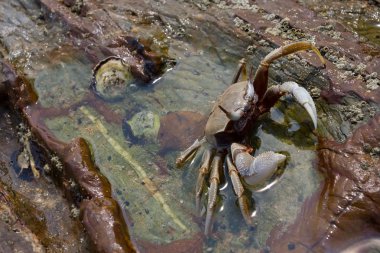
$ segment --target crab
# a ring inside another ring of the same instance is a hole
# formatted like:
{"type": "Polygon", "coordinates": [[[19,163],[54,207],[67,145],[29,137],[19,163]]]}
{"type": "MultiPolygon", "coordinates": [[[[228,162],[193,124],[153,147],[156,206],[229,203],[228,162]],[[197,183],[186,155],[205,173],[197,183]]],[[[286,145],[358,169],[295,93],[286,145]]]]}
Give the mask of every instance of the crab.
{"type": "Polygon", "coordinates": [[[232,85],[227,88],[214,105],[205,127],[203,138],[196,139],[194,143],[180,154],[176,161],[177,167],[182,167],[185,163],[193,158],[198,151],[203,152],[196,184],[196,209],[199,214],[201,210],[201,200],[206,187],[206,179],[208,179],[209,186],[208,191],[208,200],[206,208],[205,235],[209,234],[211,230],[213,214],[215,210],[217,202],[218,187],[220,182],[222,169],[225,161],[242,215],[247,224],[251,225],[253,220],[249,206],[249,201],[245,193],[245,185],[253,187],[264,183],[274,175],[279,165],[286,160],[286,155],[270,151],[259,154],[255,157],[251,155],[254,149],[244,143],[256,120],[263,114],[269,111],[272,106],[284,95],[288,94],[293,96],[295,100],[305,108],[312,120],[314,128],[317,128],[317,114],[315,104],[306,89],[293,82],[286,82],[280,85],[274,85],[268,88],[268,72],[270,64],[276,59],[299,51],[313,50],[325,68],[325,60],[312,42],[301,41],[279,47],[268,54],[261,62],[254,75],[252,66],[247,81],[238,82],[241,74],[246,71],[246,62],[243,58],[239,63],[238,69],[232,80],[232,85]]]}

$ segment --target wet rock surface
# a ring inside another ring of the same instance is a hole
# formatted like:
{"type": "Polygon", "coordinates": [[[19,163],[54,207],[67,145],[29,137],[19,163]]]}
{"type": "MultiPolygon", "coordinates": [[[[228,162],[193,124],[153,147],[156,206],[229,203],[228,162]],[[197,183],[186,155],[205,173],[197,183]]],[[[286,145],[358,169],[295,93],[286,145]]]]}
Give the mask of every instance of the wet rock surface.
{"type": "Polygon", "coordinates": [[[39,178],[35,178],[28,164],[24,170],[22,171],[17,162],[17,155],[22,151],[22,144],[19,140],[20,126],[21,122],[19,118],[15,116],[15,112],[8,107],[2,100],[0,107],[0,114],[2,119],[0,123],[1,134],[0,143],[1,147],[0,156],[0,252],[90,252],[88,246],[88,240],[83,228],[78,218],[72,216],[71,211],[76,208],[62,196],[62,193],[53,182],[51,176],[48,171],[44,170],[49,163],[40,148],[36,143],[32,142],[30,147],[35,158],[36,167],[41,175],[39,178]]]}
{"type": "MultiPolygon", "coordinates": [[[[119,206],[111,197],[111,192],[108,180],[101,174],[94,164],[89,147],[85,140],[78,138],[67,144],[52,137],[50,131],[40,119],[39,115],[41,114],[37,107],[33,109],[25,105],[30,104],[37,96],[30,87],[30,83],[18,75],[9,65],[2,63],[2,69],[5,74],[4,82],[8,87],[8,95],[17,109],[21,110],[21,114],[30,127],[31,131],[28,131],[28,139],[32,136],[41,147],[41,152],[44,152],[46,165],[43,166],[44,172],[52,172],[49,167],[49,163],[54,169],[54,176],[57,180],[56,181],[65,191],[67,197],[78,206],[81,205],[81,213],[87,215],[82,217],[82,222],[87,233],[91,239],[89,244],[96,252],[135,252],[136,250],[130,241],[126,224],[119,210],[119,206]],[[115,236],[106,236],[100,241],[96,240],[99,233],[105,233],[115,236]],[[97,209],[91,206],[92,201],[99,203],[97,209]],[[99,215],[105,217],[106,221],[99,220],[99,215]],[[27,92],[23,88],[28,87],[27,92]],[[46,163],[46,159],[51,160],[46,163]],[[85,197],[87,201],[82,201],[85,197]]],[[[69,211],[69,216],[76,218],[78,217],[75,205],[69,211]]],[[[42,226],[37,224],[37,227],[42,226]]]]}
{"type": "Polygon", "coordinates": [[[13,201],[8,199],[10,194],[5,191],[2,184],[1,193],[2,197],[0,207],[0,214],[1,220],[0,224],[1,240],[1,244],[0,244],[2,252],[44,252],[44,248],[37,236],[32,232],[20,221],[18,216],[14,212],[16,211],[9,208],[10,205],[8,201],[13,201]]]}
{"type": "MultiPolygon", "coordinates": [[[[304,204],[302,213],[297,219],[294,224],[288,227],[286,232],[280,233],[274,231],[268,243],[268,249],[274,252],[305,252],[309,251],[318,252],[327,252],[332,251],[341,252],[353,242],[362,240],[366,238],[378,238],[380,234],[379,226],[380,222],[378,215],[380,206],[379,184],[380,158],[376,151],[380,142],[380,115],[377,115],[366,124],[358,128],[343,144],[330,140],[320,139],[318,151],[318,162],[319,168],[326,178],[322,188],[304,204]]],[[[378,245],[374,248],[379,249],[378,245]]]]}
{"type": "MultiPolygon", "coordinates": [[[[370,98],[375,101],[378,101],[378,90],[373,92],[366,90],[364,85],[366,77],[373,72],[372,68],[378,60],[378,45],[372,45],[368,46],[374,51],[369,51],[366,45],[360,45],[358,36],[347,30],[338,20],[334,20],[319,13],[306,8],[301,4],[292,1],[288,3],[278,4],[273,1],[260,1],[256,3],[261,9],[257,15],[250,15],[250,11],[240,10],[236,12],[239,20],[238,26],[244,30],[244,26],[249,25],[248,31],[255,35],[259,34],[265,39],[275,43],[285,40],[294,40],[307,39],[315,41],[325,56],[333,65],[328,65],[329,76],[335,85],[334,88],[344,92],[348,92],[352,91],[366,99],[370,98]],[[338,37],[329,35],[322,31],[331,30],[329,22],[333,23],[334,30],[341,35],[338,37]],[[360,61],[360,59],[371,59],[368,65],[360,61]],[[338,78],[344,78],[344,86],[342,83],[338,78]],[[339,73],[335,69],[346,70],[339,73]],[[313,18],[313,22],[309,22],[309,18],[313,18]],[[356,59],[360,63],[353,63],[356,59]]],[[[367,4],[367,8],[373,12],[376,12],[376,6],[372,6],[367,4]]],[[[345,5],[341,8],[351,8],[350,5],[345,5]]]]}
{"type": "MultiPolygon", "coordinates": [[[[60,171],[58,178],[69,200],[77,205],[67,211],[75,218],[79,207],[93,250],[109,252],[139,249],[148,252],[156,250],[175,252],[223,251],[227,246],[234,252],[245,251],[306,252],[311,248],[317,252],[337,248],[342,249],[366,236],[378,236],[378,221],[374,214],[378,211],[376,171],[378,161],[379,147],[370,140],[357,135],[372,136],[376,141],[379,105],[379,47],[376,36],[378,5],[369,2],[347,1],[331,1],[328,5],[304,1],[177,1],[59,1],[45,0],[1,2],[0,60],[4,64],[0,87],[1,99],[9,92],[11,104],[20,111],[32,127],[33,136],[58,155],[51,158],[53,165],[45,170],[60,171]],[[271,84],[292,80],[300,83],[310,91],[316,102],[320,122],[316,134],[319,138],[318,167],[325,179],[321,186],[320,176],[313,165],[317,137],[313,135],[298,108],[285,100],[266,116],[252,135],[252,142],[259,152],[276,149],[290,153],[285,173],[270,191],[253,193],[257,203],[256,230],[246,227],[235,205],[235,198],[229,186],[220,191],[223,202],[212,239],[198,235],[203,226],[202,220],[194,215],[193,204],[196,168],[183,171],[173,170],[175,155],[202,133],[202,125],[218,95],[228,86],[239,59],[246,56],[255,69],[262,58],[274,48],[289,42],[304,39],[313,40],[328,61],[326,70],[319,70],[319,64],[310,53],[302,53],[284,58],[272,64],[269,74],[271,84]],[[133,67],[132,72],[145,86],[131,84],[120,101],[112,102],[96,97],[90,89],[91,70],[97,62],[111,55],[123,56],[133,67]],[[141,111],[149,111],[161,118],[158,142],[151,136],[144,141],[131,144],[124,136],[122,125],[125,118],[129,120],[141,111]],[[306,233],[317,220],[322,220],[314,234],[306,233]],[[324,207],[314,213],[316,205],[324,207]],[[332,241],[327,240],[326,233],[331,234],[332,241]],[[340,196],[339,200],[332,199],[333,194],[340,196]],[[128,234],[134,238],[132,246],[128,234]]],[[[25,249],[34,246],[37,253],[42,240],[28,226],[25,230],[25,249]]],[[[2,210],[10,216],[7,203],[2,210]]],[[[31,175],[31,170],[25,170],[21,175],[31,175]]]]}

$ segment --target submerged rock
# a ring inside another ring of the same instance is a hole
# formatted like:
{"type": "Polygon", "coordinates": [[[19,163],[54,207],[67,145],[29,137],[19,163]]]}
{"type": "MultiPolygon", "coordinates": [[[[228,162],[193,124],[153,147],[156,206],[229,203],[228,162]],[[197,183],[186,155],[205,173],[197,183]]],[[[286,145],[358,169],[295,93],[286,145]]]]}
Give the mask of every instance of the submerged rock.
{"type": "Polygon", "coordinates": [[[170,112],[166,115],[161,118],[160,121],[161,123],[158,135],[158,139],[160,144],[160,152],[164,153],[171,150],[181,150],[188,147],[193,143],[195,139],[201,137],[203,133],[207,118],[199,113],[187,111],[180,111],[178,112],[170,112]]]}
{"type": "Polygon", "coordinates": [[[129,120],[123,120],[123,132],[125,137],[132,143],[141,141],[143,142],[145,141],[152,142],[156,141],[157,136],[160,126],[160,121],[158,115],[150,111],[142,111],[137,113],[129,120]]]}

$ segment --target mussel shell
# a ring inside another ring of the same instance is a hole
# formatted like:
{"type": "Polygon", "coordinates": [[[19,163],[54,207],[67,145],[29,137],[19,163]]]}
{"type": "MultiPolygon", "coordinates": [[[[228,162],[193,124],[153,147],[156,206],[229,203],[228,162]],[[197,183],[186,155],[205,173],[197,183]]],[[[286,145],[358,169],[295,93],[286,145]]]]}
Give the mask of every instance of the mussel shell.
{"type": "Polygon", "coordinates": [[[93,70],[93,77],[91,87],[97,95],[105,100],[110,101],[116,101],[122,99],[126,93],[127,89],[130,84],[135,82],[135,78],[132,74],[130,66],[124,62],[122,58],[115,56],[111,56],[101,61],[97,64],[93,70]]]}

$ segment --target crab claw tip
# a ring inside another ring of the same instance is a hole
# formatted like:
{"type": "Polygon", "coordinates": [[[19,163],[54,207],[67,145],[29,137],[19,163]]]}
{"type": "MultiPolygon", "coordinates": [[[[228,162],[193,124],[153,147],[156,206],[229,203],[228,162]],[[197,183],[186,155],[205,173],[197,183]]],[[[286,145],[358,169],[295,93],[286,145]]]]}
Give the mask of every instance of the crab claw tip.
{"type": "Polygon", "coordinates": [[[304,107],[310,116],[313,122],[315,129],[317,128],[317,113],[314,101],[306,89],[298,85],[297,83],[293,82],[285,82],[285,83],[281,85],[281,90],[284,91],[288,92],[293,95],[296,101],[304,107]]]}
{"type": "Polygon", "coordinates": [[[317,129],[317,117],[316,113],[313,109],[313,108],[309,103],[305,103],[303,106],[306,110],[310,116],[313,122],[314,128],[317,129]]]}

